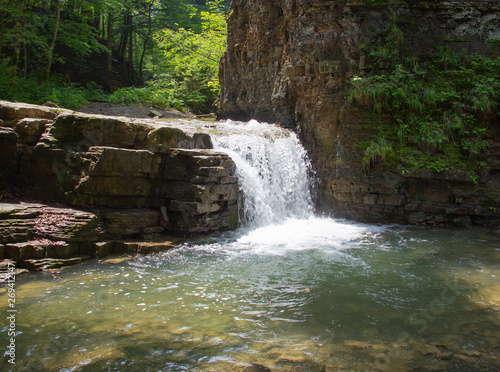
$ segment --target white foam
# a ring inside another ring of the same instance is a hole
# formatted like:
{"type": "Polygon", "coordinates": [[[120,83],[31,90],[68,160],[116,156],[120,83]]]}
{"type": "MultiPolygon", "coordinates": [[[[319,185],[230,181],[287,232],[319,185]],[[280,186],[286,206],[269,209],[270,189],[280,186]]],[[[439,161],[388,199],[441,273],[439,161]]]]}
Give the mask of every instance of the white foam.
{"type": "Polygon", "coordinates": [[[281,255],[291,251],[298,251],[316,249],[333,252],[351,248],[350,242],[354,241],[369,233],[373,232],[376,227],[366,225],[356,224],[352,224],[329,218],[310,217],[306,219],[301,219],[291,218],[286,220],[279,224],[272,224],[252,230],[237,239],[233,246],[263,254],[281,255]]]}

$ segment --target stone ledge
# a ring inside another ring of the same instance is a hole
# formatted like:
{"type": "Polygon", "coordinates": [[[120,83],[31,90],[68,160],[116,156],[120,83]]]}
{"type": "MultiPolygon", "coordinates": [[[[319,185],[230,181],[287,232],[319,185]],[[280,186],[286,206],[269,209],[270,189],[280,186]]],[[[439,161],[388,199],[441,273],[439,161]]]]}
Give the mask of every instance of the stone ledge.
{"type": "MultiPolygon", "coordinates": [[[[225,154],[212,150],[210,136],[202,131],[203,125],[187,121],[171,122],[87,114],[38,106],[0,101],[0,119],[13,124],[14,128],[1,127],[0,141],[7,142],[0,149],[5,159],[12,159],[9,166],[6,161],[4,169],[9,169],[8,174],[16,174],[15,178],[4,176],[0,170],[0,187],[7,185],[17,187],[34,199],[66,204],[78,208],[94,208],[97,212],[105,208],[112,208],[125,211],[132,209],[154,210],[157,215],[161,208],[166,208],[162,221],[137,229],[128,222],[127,228],[110,226],[111,235],[155,237],[165,230],[172,234],[185,235],[207,233],[235,228],[234,219],[226,217],[233,214],[238,192],[238,186],[234,162],[225,154]],[[168,211],[171,204],[175,207],[177,202],[185,205],[196,203],[197,216],[192,221],[178,209],[168,211]],[[218,225],[212,222],[220,216],[218,225]],[[176,219],[182,219],[182,223],[177,223],[176,219]]],[[[26,222],[17,224],[18,238],[31,239],[27,230],[36,228],[26,222]]],[[[55,240],[66,240],[70,237],[59,234],[47,238],[55,240]]],[[[15,242],[17,238],[7,242],[15,242]]]]}

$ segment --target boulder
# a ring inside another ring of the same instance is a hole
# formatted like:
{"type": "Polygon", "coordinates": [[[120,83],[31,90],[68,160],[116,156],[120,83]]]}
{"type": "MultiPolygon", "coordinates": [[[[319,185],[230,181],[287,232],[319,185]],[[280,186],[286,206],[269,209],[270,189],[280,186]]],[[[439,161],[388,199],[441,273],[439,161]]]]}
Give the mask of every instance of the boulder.
{"type": "Polygon", "coordinates": [[[149,117],[155,117],[160,118],[164,117],[164,114],[161,112],[157,110],[150,110],[148,114],[149,117]]]}

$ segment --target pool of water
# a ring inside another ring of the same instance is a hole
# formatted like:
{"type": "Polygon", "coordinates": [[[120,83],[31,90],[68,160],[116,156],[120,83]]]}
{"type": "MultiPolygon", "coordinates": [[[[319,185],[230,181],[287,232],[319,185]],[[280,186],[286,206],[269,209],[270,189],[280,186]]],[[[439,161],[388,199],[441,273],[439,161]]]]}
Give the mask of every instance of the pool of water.
{"type": "MultiPolygon", "coordinates": [[[[496,231],[479,229],[459,230],[359,224],[327,218],[310,217],[306,219],[289,219],[280,223],[189,241],[167,252],[145,256],[95,260],[59,271],[26,274],[18,277],[16,284],[16,365],[13,369],[6,356],[1,361],[0,370],[86,371],[266,371],[265,366],[273,371],[398,371],[413,370],[498,371],[500,366],[500,234],[496,231]]],[[[0,290],[0,319],[2,345],[8,342],[7,288],[0,290]]]]}
{"type": "Polygon", "coordinates": [[[215,148],[228,153],[235,161],[240,187],[240,222],[243,227],[234,232],[188,241],[167,252],[145,256],[95,260],[63,270],[22,275],[16,282],[15,352],[16,366],[12,367],[6,354],[11,327],[8,288],[0,289],[0,337],[5,353],[0,362],[0,370],[79,371],[290,371],[319,372],[344,371],[500,371],[500,232],[483,229],[442,229],[361,224],[314,216],[310,162],[296,135],[279,127],[253,121],[246,123],[227,121],[199,125],[211,133],[215,148]]]}

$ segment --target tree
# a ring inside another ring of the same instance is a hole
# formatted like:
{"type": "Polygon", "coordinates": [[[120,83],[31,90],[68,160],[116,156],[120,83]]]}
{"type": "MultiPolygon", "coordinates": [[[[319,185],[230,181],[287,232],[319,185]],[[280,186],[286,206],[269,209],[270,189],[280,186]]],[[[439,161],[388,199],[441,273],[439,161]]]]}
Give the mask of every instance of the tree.
{"type": "Polygon", "coordinates": [[[112,91],[125,86],[147,86],[149,97],[154,94],[159,104],[171,104],[180,108],[189,108],[200,111],[208,109],[218,95],[218,85],[217,72],[219,59],[225,47],[225,26],[224,5],[227,1],[206,2],[202,0],[0,0],[0,65],[4,69],[0,79],[0,99],[31,100],[38,104],[47,93],[58,87],[77,89],[73,82],[94,87],[96,83],[112,91]],[[162,98],[153,91],[161,85],[162,98]],[[26,91],[14,90],[22,85],[26,91]],[[24,83],[18,79],[27,79],[24,83]]]}
{"type": "Polygon", "coordinates": [[[60,20],[61,8],[61,0],[57,0],[56,13],[56,17],[53,36],[52,41],[48,49],[47,54],[46,80],[48,80],[50,72],[50,70],[52,62],[52,57],[59,29],[60,20]]]}
{"type": "Polygon", "coordinates": [[[213,105],[213,101],[217,98],[220,88],[218,77],[218,68],[220,59],[226,47],[226,19],[223,6],[220,0],[209,2],[209,11],[200,11],[201,25],[201,32],[197,33],[181,27],[177,31],[170,29],[164,29],[155,34],[155,39],[164,55],[163,72],[172,77],[178,84],[178,89],[182,90],[190,106],[197,110],[201,110],[207,106],[213,105]]]}

